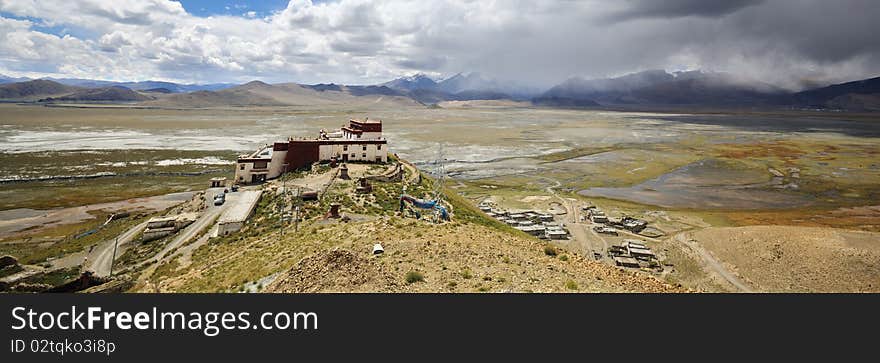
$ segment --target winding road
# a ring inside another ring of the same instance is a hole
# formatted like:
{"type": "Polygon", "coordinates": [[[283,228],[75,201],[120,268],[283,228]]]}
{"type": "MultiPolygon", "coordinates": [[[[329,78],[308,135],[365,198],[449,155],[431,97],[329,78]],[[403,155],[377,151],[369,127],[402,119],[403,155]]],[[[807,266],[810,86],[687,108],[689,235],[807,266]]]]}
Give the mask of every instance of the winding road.
{"type": "MultiPolygon", "coordinates": [[[[92,270],[96,276],[105,277],[110,275],[113,258],[114,246],[116,243],[116,239],[111,239],[102,242],[87,255],[90,262],[88,269],[92,270]]],[[[117,257],[122,254],[123,248],[135,238],[140,232],[146,228],[147,222],[142,222],[118,236],[118,242],[116,254],[117,257]]]]}

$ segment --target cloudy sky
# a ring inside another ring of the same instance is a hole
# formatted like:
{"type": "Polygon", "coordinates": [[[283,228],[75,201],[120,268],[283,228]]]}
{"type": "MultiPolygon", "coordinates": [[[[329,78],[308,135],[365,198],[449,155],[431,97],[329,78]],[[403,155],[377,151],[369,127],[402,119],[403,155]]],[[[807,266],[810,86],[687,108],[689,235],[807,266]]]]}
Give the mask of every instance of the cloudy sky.
{"type": "Polygon", "coordinates": [[[601,77],[648,69],[728,71],[788,87],[880,76],[880,4],[874,0],[745,0],[515,1],[450,0],[446,1],[354,0],[321,1],[161,0],[0,0],[0,75],[39,77],[44,76],[123,80],[165,80],[183,82],[242,82],[254,79],[276,82],[371,84],[420,71],[439,78],[459,72],[478,72],[503,80],[516,80],[537,87],[547,87],[572,76],[601,77]]]}

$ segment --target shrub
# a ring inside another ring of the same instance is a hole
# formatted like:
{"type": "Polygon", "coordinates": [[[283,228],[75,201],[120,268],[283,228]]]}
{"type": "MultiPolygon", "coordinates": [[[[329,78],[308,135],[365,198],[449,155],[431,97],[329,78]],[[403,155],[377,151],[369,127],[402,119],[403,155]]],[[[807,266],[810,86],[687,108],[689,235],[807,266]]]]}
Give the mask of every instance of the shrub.
{"type": "Polygon", "coordinates": [[[471,271],[466,269],[466,270],[461,271],[460,275],[461,275],[462,278],[469,279],[473,277],[471,271]]]}
{"type": "Polygon", "coordinates": [[[562,255],[561,257],[560,255],[560,260],[564,261],[568,261],[569,259],[570,258],[566,255],[562,255]]]}
{"type": "Polygon", "coordinates": [[[568,280],[565,284],[565,287],[570,290],[578,290],[579,288],[576,282],[572,280],[568,280]]]}
{"type": "Polygon", "coordinates": [[[552,246],[548,245],[544,247],[544,253],[549,256],[553,256],[555,257],[558,253],[556,249],[552,246]]]}
{"type": "Polygon", "coordinates": [[[424,280],[424,276],[420,272],[414,271],[410,271],[405,275],[405,279],[407,284],[411,284],[417,282],[423,282],[424,280]]]}

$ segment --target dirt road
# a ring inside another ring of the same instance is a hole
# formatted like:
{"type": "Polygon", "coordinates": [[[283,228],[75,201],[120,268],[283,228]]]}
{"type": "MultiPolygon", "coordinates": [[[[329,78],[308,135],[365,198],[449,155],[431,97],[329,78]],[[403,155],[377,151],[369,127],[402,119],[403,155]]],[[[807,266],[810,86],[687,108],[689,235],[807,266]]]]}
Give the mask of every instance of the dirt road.
{"type": "Polygon", "coordinates": [[[146,227],[147,223],[146,221],[135,226],[118,236],[118,246],[117,239],[112,239],[104,241],[97,245],[88,255],[89,263],[88,269],[92,270],[96,275],[102,277],[110,275],[114,252],[114,245],[117,245],[116,257],[120,256],[129,243],[146,227]]]}
{"type": "Polygon", "coordinates": [[[194,238],[207,228],[213,225],[221,214],[231,206],[235,205],[239,198],[239,192],[227,193],[225,203],[219,206],[214,206],[212,202],[215,194],[221,192],[223,188],[211,188],[206,193],[206,201],[208,205],[207,209],[201,214],[197,220],[182,230],[154,257],[146,261],[149,262],[158,262],[163,260],[169,252],[173,251],[194,238]]]}
{"type": "Polygon", "coordinates": [[[682,244],[688,247],[693,251],[697,253],[707,267],[713,272],[741,292],[751,293],[755,291],[742,281],[733,273],[725,267],[701,246],[695,241],[690,238],[688,232],[678,234],[673,237],[674,241],[682,244]]]}
{"type": "Polygon", "coordinates": [[[554,189],[562,185],[559,181],[547,178],[543,179],[551,181],[555,184],[546,188],[546,191],[559,201],[560,205],[567,211],[562,220],[568,228],[571,238],[568,242],[568,247],[572,251],[591,258],[594,251],[601,253],[604,259],[604,251],[607,250],[607,242],[592,230],[592,223],[580,223],[580,210],[576,204],[576,200],[564,198],[558,195],[554,189]]]}

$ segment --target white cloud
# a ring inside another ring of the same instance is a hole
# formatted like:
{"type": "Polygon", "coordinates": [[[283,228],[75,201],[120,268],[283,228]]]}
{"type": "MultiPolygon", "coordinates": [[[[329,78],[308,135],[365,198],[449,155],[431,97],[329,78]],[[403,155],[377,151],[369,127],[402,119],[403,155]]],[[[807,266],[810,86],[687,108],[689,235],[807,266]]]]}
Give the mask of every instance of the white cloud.
{"type": "Polygon", "coordinates": [[[545,87],[573,75],[604,76],[651,68],[674,68],[687,67],[727,70],[794,86],[803,79],[843,79],[864,77],[880,71],[880,50],[872,38],[880,30],[873,20],[879,17],[877,7],[864,0],[846,0],[844,4],[819,1],[743,1],[717,9],[700,1],[677,1],[674,8],[659,8],[655,2],[546,1],[479,1],[459,0],[415,2],[400,0],[342,0],[315,4],[307,0],[292,0],[284,10],[262,18],[239,3],[232,5],[242,16],[197,17],[186,12],[179,2],[166,0],[0,0],[0,11],[34,21],[0,18],[0,72],[15,75],[37,74],[127,80],[159,79],[192,82],[243,81],[258,78],[268,81],[329,82],[356,84],[374,83],[417,71],[447,75],[461,71],[476,71],[503,79],[515,79],[545,87]],[[46,26],[71,28],[70,35],[59,36],[38,30],[46,26]]]}

